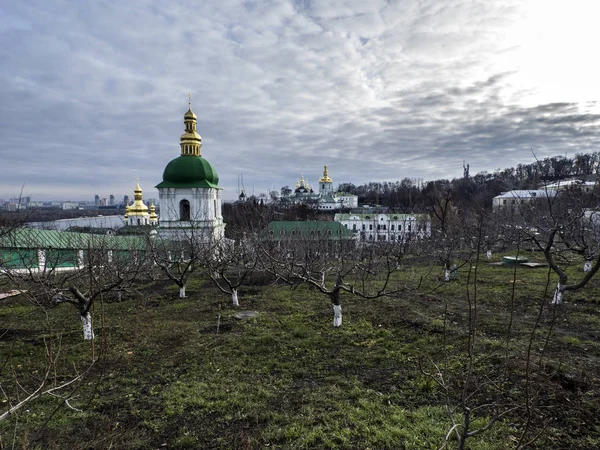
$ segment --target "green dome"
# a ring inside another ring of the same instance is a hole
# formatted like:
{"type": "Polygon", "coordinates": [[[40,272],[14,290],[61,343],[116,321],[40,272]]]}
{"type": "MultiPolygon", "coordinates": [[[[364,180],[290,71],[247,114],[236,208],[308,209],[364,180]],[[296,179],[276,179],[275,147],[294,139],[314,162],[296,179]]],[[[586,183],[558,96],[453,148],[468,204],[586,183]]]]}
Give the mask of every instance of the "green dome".
{"type": "Polygon", "coordinates": [[[182,155],[168,163],[163,173],[163,181],[156,186],[156,188],[186,188],[190,187],[213,188],[218,188],[218,174],[212,165],[205,159],[201,157],[192,155],[182,155]]]}

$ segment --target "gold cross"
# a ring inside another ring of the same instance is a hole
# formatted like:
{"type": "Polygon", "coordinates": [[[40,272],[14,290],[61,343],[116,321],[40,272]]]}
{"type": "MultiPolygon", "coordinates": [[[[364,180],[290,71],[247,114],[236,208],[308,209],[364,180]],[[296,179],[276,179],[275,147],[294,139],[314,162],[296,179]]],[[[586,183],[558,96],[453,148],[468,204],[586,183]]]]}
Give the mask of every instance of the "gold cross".
{"type": "Polygon", "coordinates": [[[188,92],[188,101],[189,107],[191,110],[191,92],[188,92]]]}

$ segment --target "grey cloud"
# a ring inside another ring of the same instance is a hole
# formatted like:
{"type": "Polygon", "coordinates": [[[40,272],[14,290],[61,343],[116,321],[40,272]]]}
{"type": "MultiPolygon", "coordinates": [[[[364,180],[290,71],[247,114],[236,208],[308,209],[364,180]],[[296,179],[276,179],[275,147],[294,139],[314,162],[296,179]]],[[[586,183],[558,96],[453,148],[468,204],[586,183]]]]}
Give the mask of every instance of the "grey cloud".
{"type": "Polygon", "coordinates": [[[477,171],[518,164],[531,146],[546,154],[564,153],[566,147],[580,151],[597,150],[598,116],[593,98],[584,104],[568,102],[528,106],[518,104],[515,99],[535,86],[514,86],[514,71],[492,69],[496,54],[512,52],[496,42],[497,34],[505,31],[519,14],[519,1],[438,2],[292,1],[120,2],[78,3],[66,9],[53,0],[39,0],[3,6],[0,38],[9,44],[0,48],[0,137],[0,156],[5,177],[0,185],[0,198],[12,196],[25,181],[35,196],[64,195],[72,185],[71,197],[90,198],[96,193],[130,195],[137,176],[149,198],[167,162],[178,155],[188,90],[193,92],[192,101],[203,143],[203,154],[218,170],[226,199],[235,197],[238,175],[243,171],[246,187],[253,185],[257,191],[293,184],[302,172],[315,184],[324,163],[328,164],[335,182],[351,181],[356,183],[416,176],[426,178],[451,177],[461,174],[463,158],[477,171]]]}

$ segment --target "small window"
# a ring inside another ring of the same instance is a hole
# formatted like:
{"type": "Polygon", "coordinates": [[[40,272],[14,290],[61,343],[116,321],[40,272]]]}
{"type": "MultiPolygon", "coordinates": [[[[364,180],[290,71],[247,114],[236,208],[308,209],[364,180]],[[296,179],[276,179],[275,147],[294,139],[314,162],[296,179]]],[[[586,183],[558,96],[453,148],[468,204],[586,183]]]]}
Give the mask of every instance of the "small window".
{"type": "Polygon", "coordinates": [[[380,230],[381,229],[381,225],[378,224],[377,226],[377,230],[380,230]]]}
{"type": "Polygon", "coordinates": [[[312,229],[310,232],[311,235],[314,235],[315,233],[314,229],[313,231],[312,229]]]}
{"type": "Polygon", "coordinates": [[[391,226],[391,230],[394,231],[395,230],[395,226],[393,223],[391,226]]]}
{"type": "Polygon", "coordinates": [[[353,224],[353,230],[356,231],[357,227],[356,228],[356,224],[353,224]]]}
{"type": "Polygon", "coordinates": [[[365,219],[369,220],[370,218],[370,216],[366,216],[365,219]]]}
{"type": "Polygon", "coordinates": [[[280,235],[285,235],[285,231],[283,230],[281,230],[280,233],[280,235]]]}
{"type": "Polygon", "coordinates": [[[398,220],[398,216],[394,216],[393,218],[394,220],[398,220]]]}
{"type": "Polygon", "coordinates": [[[331,235],[332,233],[331,229],[330,231],[329,229],[327,232],[328,235],[331,235]]]}
{"type": "Polygon", "coordinates": [[[373,230],[373,226],[371,223],[369,226],[369,230],[373,230]]]}
{"type": "Polygon", "coordinates": [[[384,231],[385,229],[386,231],[387,227],[384,223],[383,228],[384,231]]]}
{"type": "Polygon", "coordinates": [[[366,230],[366,225],[364,224],[362,224],[362,230],[366,230]]]}
{"type": "Polygon", "coordinates": [[[272,237],[274,235],[274,231],[272,230],[270,230],[269,233],[272,237]]]}

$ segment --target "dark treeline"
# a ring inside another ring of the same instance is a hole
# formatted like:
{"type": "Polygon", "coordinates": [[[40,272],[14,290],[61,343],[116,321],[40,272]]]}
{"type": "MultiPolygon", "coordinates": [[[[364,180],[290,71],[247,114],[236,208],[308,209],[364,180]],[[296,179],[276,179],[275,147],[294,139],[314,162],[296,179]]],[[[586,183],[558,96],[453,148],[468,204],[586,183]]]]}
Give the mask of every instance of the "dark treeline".
{"type": "Polygon", "coordinates": [[[582,177],[597,174],[600,155],[597,151],[590,154],[577,154],[572,158],[560,156],[551,157],[528,164],[520,164],[515,168],[499,169],[493,172],[480,172],[473,176],[466,175],[452,180],[442,179],[428,182],[407,178],[394,182],[372,182],[358,186],[351,183],[339,184],[338,191],[351,193],[359,196],[359,204],[379,205],[398,212],[419,211],[430,210],[440,197],[448,198],[455,206],[462,207],[477,206],[491,209],[493,198],[502,192],[519,189],[537,189],[544,183],[548,183],[572,177],[582,177]]]}

